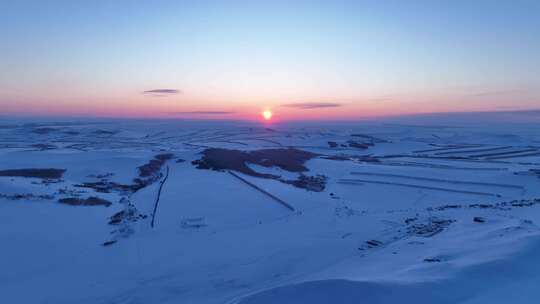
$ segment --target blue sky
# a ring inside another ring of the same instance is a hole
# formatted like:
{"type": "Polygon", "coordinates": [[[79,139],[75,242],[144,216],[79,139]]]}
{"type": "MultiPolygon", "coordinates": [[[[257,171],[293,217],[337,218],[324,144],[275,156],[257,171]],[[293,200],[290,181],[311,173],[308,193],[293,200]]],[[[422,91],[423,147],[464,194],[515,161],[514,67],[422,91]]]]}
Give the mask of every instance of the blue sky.
{"type": "Polygon", "coordinates": [[[285,117],[310,117],[329,116],[333,118],[417,112],[511,110],[540,107],[540,1],[293,1],[183,1],[156,1],[140,3],[132,1],[2,1],[0,13],[0,106],[7,113],[37,114],[41,113],[126,116],[166,116],[170,113],[191,112],[218,112],[237,113],[239,117],[246,117],[264,108],[271,108],[285,117]],[[280,104],[333,103],[341,105],[330,109],[291,109],[280,104]],[[153,96],[141,92],[163,88],[178,90],[177,94],[153,96]]]}

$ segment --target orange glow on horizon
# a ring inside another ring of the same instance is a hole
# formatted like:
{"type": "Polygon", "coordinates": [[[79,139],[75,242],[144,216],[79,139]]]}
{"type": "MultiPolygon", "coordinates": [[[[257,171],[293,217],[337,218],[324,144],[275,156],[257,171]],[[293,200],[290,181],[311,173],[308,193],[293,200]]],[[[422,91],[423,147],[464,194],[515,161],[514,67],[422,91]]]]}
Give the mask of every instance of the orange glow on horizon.
{"type": "Polygon", "coordinates": [[[261,114],[265,120],[270,120],[272,118],[273,114],[271,110],[266,110],[261,113],[261,114]]]}
{"type": "MultiPolygon", "coordinates": [[[[446,112],[487,111],[491,109],[468,106],[464,103],[459,103],[452,105],[446,103],[433,104],[426,100],[419,97],[416,102],[406,101],[383,105],[374,103],[352,102],[345,103],[338,107],[322,108],[306,108],[282,107],[278,102],[268,105],[244,101],[231,103],[222,100],[198,99],[191,101],[187,101],[181,105],[167,98],[139,97],[131,99],[117,96],[105,98],[99,98],[90,97],[78,99],[60,98],[53,100],[49,99],[14,97],[8,101],[0,101],[0,115],[29,116],[89,117],[126,118],[145,118],[223,120],[236,120],[257,121],[267,123],[278,123],[287,121],[318,120],[352,120],[413,114],[446,112]]],[[[282,101],[283,105],[288,102],[282,101]]]]}

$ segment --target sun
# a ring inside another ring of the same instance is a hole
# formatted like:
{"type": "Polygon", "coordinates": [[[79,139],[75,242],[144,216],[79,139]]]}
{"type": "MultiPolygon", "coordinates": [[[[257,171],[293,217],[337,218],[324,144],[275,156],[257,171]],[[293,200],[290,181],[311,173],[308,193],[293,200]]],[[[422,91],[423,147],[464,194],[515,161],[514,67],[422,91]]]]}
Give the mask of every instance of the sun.
{"type": "Polygon", "coordinates": [[[265,120],[269,120],[271,119],[273,115],[272,111],[268,110],[265,110],[261,113],[262,115],[265,120]]]}

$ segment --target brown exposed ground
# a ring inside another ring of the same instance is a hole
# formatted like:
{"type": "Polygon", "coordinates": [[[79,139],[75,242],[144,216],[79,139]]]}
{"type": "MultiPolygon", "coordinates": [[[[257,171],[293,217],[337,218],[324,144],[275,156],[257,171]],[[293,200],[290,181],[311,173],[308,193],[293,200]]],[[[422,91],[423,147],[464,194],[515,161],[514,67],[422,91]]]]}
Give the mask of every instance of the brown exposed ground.
{"type": "Polygon", "coordinates": [[[138,167],[139,173],[139,177],[145,178],[146,177],[150,177],[158,173],[161,169],[161,168],[165,163],[167,161],[173,158],[173,154],[167,153],[163,153],[165,154],[159,154],[154,157],[154,159],[150,160],[150,161],[142,166],[138,167]]]}
{"type": "Polygon", "coordinates": [[[0,198],[11,200],[50,200],[54,199],[54,196],[52,195],[45,194],[37,195],[29,193],[23,194],[15,194],[9,195],[0,193],[0,198]]]}
{"type": "Polygon", "coordinates": [[[255,177],[275,179],[284,183],[288,184],[311,191],[319,192],[324,190],[327,178],[321,175],[315,176],[308,176],[303,173],[310,170],[304,166],[306,161],[319,156],[319,154],[291,148],[285,149],[267,149],[252,151],[245,151],[216,148],[209,148],[202,152],[203,156],[201,159],[193,161],[192,164],[197,166],[200,169],[208,169],[222,171],[228,170],[240,172],[255,177]],[[286,171],[302,173],[296,180],[286,180],[278,176],[271,174],[257,172],[249,167],[248,164],[254,164],[266,167],[278,167],[286,171]]]}
{"type": "Polygon", "coordinates": [[[81,198],[63,198],[58,200],[59,203],[76,206],[95,206],[102,205],[107,207],[111,205],[112,204],[110,201],[96,197],[90,197],[85,199],[81,198]]]}
{"type": "Polygon", "coordinates": [[[43,169],[18,169],[0,170],[0,176],[7,177],[23,177],[32,178],[53,179],[60,179],[63,175],[66,170],[64,169],[59,169],[45,168],[43,169]]]}
{"type": "Polygon", "coordinates": [[[119,192],[135,192],[141,188],[136,185],[131,184],[127,185],[125,184],[121,184],[103,180],[105,181],[91,182],[86,182],[79,184],[75,184],[74,187],[83,188],[89,188],[93,189],[98,192],[104,193],[119,192]]]}
{"type": "Polygon", "coordinates": [[[347,142],[350,148],[351,147],[361,149],[367,149],[372,146],[373,146],[373,144],[368,142],[368,143],[361,142],[350,140],[347,142]]]}
{"type": "Polygon", "coordinates": [[[368,162],[372,162],[379,163],[380,161],[378,158],[370,155],[347,155],[343,154],[341,155],[333,155],[325,156],[321,157],[321,158],[329,160],[342,161],[355,161],[368,162]]]}
{"type": "Polygon", "coordinates": [[[135,178],[131,184],[121,184],[107,180],[107,176],[103,176],[100,181],[94,182],[86,182],[74,185],[75,187],[84,188],[90,188],[102,193],[118,192],[127,193],[133,193],[157,181],[161,176],[160,172],[162,167],[166,162],[174,157],[174,154],[165,153],[157,155],[147,163],[137,168],[139,172],[138,177],[135,178]]]}
{"type": "Polygon", "coordinates": [[[249,163],[259,165],[266,167],[271,167],[275,166],[291,172],[304,172],[309,170],[304,165],[305,162],[317,156],[317,154],[306,151],[291,148],[287,149],[267,149],[252,151],[245,151],[216,148],[210,148],[202,151],[203,157],[199,160],[191,162],[200,169],[225,170],[232,170],[246,174],[251,176],[267,178],[278,178],[278,176],[256,172],[246,164],[249,163]]]}
{"type": "Polygon", "coordinates": [[[327,177],[323,175],[309,176],[302,174],[295,180],[284,180],[285,183],[290,184],[298,188],[307,189],[305,190],[317,192],[322,192],[325,188],[327,177]]]}

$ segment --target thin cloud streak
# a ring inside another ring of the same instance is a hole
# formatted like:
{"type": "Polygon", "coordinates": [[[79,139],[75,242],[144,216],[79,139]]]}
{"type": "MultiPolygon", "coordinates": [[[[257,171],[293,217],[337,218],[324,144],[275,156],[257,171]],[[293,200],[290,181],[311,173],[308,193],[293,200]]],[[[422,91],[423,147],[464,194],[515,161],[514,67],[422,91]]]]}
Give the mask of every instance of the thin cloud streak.
{"type": "Polygon", "coordinates": [[[477,97],[490,96],[507,95],[518,94],[523,92],[523,90],[520,90],[516,89],[514,90],[500,90],[488,91],[478,92],[465,95],[468,96],[477,97]]]}
{"type": "Polygon", "coordinates": [[[181,90],[173,89],[153,89],[151,90],[143,91],[142,94],[155,94],[159,96],[181,94],[182,92],[181,90]]]}
{"type": "Polygon", "coordinates": [[[175,115],[224,115],[233,114],[236,112],[228,111],[180,111],[176,112],[169,112],[166,114],[175,115]]]}
{"type": "Polygon", "coordinates": [[[321,102],[319,103],[293,103],[280,105],[283,107],[293,108],[302,109],[309,109],[328,108],[339,107],[343,105],[338,103],[321,102]]]}
{"type": "Polygon", "coordinates": [[[516,115],[534,116],[540,116],[540,109],[525,109],[523,110],[507,111],[507,113],[518,114],[516,115]]]}

